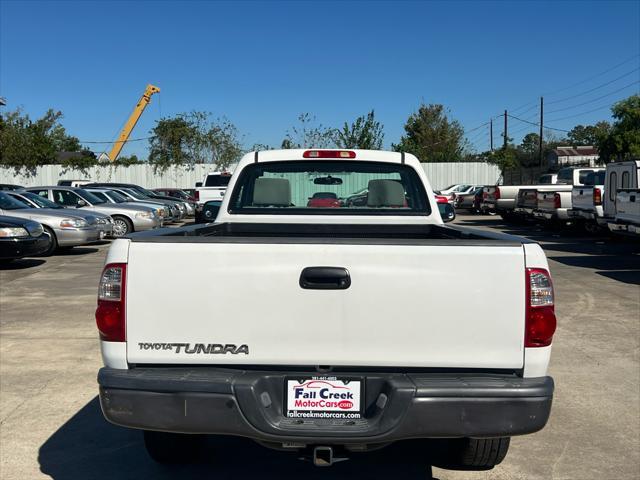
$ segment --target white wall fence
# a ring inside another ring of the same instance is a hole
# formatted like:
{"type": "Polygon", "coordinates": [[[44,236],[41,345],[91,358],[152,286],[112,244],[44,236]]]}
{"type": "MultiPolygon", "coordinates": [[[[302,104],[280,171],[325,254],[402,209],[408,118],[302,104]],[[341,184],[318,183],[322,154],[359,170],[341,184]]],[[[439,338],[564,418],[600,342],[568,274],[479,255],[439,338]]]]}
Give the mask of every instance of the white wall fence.
{"type": "MultiPolygon", "coordinates": [[[[193,188],[198,181],[202,181],[206,173],[215,169],[212,165],[196,165],[192,167],[180,166],[170,168],[164,172],[155,173],[152,166],[143,164],[126,167],[99,166],[88,169],[87,174],[74,170],[66,170],[60,165],[46,165],[38,168],[34,175],[16,174],[9,168],[0,168],[0,183],[16,184],[26,186],[55,185],[61,179],[84,179],[100,182],[117,182],[137,184],[149,188],[169,187],[188,188],[193,188]]],[[[495,184],[500,176],[500,171],[496,166],[483,163],[462,162],[458,163],[422,163],[423,167],[434,189],[442,188],[455,183],[484,184],[495,184]]]]}

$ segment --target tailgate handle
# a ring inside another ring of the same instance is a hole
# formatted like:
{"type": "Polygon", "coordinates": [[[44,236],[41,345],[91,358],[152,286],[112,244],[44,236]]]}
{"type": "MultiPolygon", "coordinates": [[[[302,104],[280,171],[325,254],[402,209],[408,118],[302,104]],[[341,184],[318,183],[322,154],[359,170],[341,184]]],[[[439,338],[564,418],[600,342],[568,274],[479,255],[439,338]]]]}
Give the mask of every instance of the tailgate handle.
{"type": "Polygon", "coordinates": [[[301,288],[306,289],[346,289],[350,287],[351,283],[350,275],[347,269],[342,267],[314,266],[316,267],[307,267],[302,270],[299,281],[301,288]]]}

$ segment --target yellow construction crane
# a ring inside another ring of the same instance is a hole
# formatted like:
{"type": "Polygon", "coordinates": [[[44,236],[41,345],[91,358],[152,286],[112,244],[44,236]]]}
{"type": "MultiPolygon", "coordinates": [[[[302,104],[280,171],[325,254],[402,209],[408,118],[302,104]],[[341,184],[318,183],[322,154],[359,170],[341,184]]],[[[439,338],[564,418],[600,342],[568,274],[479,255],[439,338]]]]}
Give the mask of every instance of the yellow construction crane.
{"type": "Polygon", "coordinates": [[[123,128],[117,140],[114,144],[109,154],[109,158],[111,161],[115,161],[121,152],[122,149],[129,138],[131,133],[143,112],[149,103],[153,94],[160,92],[160,88],[150,84],[146,88],[143,94],[123,128]]]}

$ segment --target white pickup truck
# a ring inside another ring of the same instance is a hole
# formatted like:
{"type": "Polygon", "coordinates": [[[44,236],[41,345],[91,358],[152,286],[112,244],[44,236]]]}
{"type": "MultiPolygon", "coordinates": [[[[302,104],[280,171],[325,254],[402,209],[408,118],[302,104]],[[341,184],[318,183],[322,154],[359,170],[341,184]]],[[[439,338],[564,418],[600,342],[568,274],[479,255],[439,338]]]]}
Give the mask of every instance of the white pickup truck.
{"type": "Polygon", "coordinates": [[[201,207],[208,201],[215,200],[222,200],[225,193],[231,177],[231,174],[227,172],[212,172],[207,174],[202,182],[196,185],[195,198],[198,206],[201,207]]]}
{"type": "Polygon", "coordinates": [[[96,317],[104,365],[98,375],[100,402],[105,417],[114,424],[143,430],[147,451],[157,462],[184,462],[201,448],[203,433],[250,437],[265,446],[309,457],[317,465],[330,465],[353,454],[405,439],[422,442],[425,456],[434,441],[445,451],[434,463],[445,468],[488,469],[501,462],[507,452],[510,437],[540,431],[550,415],[554,385],[547,371],[556,324],[553,287],[546,258],[539,244],[518,237],[444,225],[430,185],[418,160],[410,154],[361,150],[292,150],[254,152],[241,159],[214,223],[131,235],[112,244],[100,279],[96,317]],[[311,202],[317,192],[333,192],[340,202],[311,202]],[[366,203],[356,206],[344,200],[366,189],[366,203]],[[156,301],[177,295],[187,302],[171,303],[156,301]],[[195,280],[187,285],[170,279],[184,277],[195,280]],[[477,278],[491,273],[491,283],[477,278]]]}
{"type": "Polygon", "coordinates": [[[557,178],[558,182],[554,187],[540,188],[537,194],[537,208],[533,213],[534,217],[553,222],[566,222],[575,219],[569,214],[572,207],[572,192],[574,187],[583,187],[587,183],[591,175],[598,172],[605,172],[604,168],[567,167],[560,170],[557,178]]]}
{"type": "Polygon", "coordinates": [[[569,217],[574,220],[582,221],[586,230],[591,233],[595,233],[601,230],[604,220],[603,201],[605,193],[605,182],[606,170],[598,170],[600,171],[590,173],[586,178],[584,186],[574,186],[571,194],[572,202],[572,206],[568,213],[569,217]]]}
{"type": "Polygon", "coordinates": [[[487,186],[483,188],[483,199],[480,207],[485,211],[497,213],[507,220],[517,219],[524,214],[532,214],[526,209],[531,209],[530,205],[518,204],[520,190],[525,189],[534,191],[539,187],[549,186],[557,183],[557,174],[544,174],[540,176],[536,185],[503,185],[487,186]]]}

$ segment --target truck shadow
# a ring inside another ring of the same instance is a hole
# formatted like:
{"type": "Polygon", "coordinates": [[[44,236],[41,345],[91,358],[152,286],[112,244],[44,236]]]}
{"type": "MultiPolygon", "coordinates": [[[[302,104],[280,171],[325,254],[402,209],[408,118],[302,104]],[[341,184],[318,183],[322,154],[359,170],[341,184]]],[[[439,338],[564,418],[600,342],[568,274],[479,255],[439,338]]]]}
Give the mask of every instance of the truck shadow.
{"type": "Polygon", "coordinates": [[[337,464],[330,468],[318,468],[300,460],[293,454],[271,451],[247,439],[227,437],[212,437],[207,440],[212,452],[210,457],[195,465],[168,467],[159,466],[146,455],[141,432],[111,425],[103,418],[97,397],[87,404],[55,432],[39,449],[38,461],[42,472],[57,480],[102,480],[151,478],[155,479],[184,478],[260,478],[264,480],[273,479],[304,478],[309,480],[329,478],[335,479],[376,478],[430,479],[430,468],[421,462],[410,461],[396,448],[391,447],[366,454],[359,454],[350,460],[337,464]]]}

